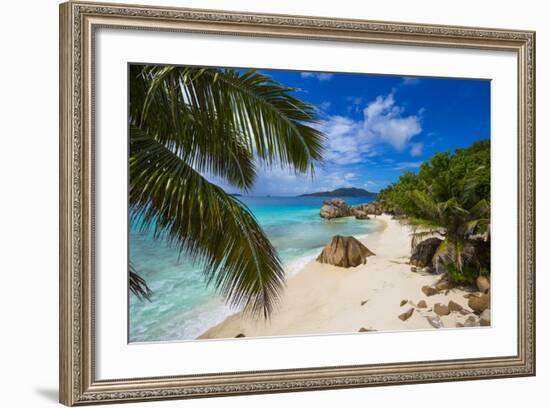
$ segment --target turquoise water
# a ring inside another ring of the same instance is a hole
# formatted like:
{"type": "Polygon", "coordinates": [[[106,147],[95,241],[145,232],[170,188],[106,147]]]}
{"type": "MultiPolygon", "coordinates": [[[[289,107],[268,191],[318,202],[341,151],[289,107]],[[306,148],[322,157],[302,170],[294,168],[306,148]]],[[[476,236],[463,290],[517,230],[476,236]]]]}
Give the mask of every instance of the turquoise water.
{"type": "MultiPolygon", "coordinates": [[[[129,252],[130,260],[154,292],[151,302],[139,301],[134,295],[130,295],[129,304],[129,338],[130,342],[185,340],[194,339],[208,329],[236,311],[225,305],[222,298],[215,293],[213,289],[206,286],[199,266],[195,265],[164,242],[152,239],[151,235],[139,232],[139,225],[131,225],[129,240],[129,252]]],[[[276,197],[239,197],[253,213],[276,249],[289,275],[300,270],[302,266],[316,257],[334,234],[359,236],[365,235],[374,229],[374,224],[367,220],[357,220],[352,217],[329,220],[320,219],[319,212],[322,203],[326,198],[316,197],[280,198],[276,197]]],[[[365,198],[346,198],[346,202],[351,205],[373,201],[365,198]]]]}

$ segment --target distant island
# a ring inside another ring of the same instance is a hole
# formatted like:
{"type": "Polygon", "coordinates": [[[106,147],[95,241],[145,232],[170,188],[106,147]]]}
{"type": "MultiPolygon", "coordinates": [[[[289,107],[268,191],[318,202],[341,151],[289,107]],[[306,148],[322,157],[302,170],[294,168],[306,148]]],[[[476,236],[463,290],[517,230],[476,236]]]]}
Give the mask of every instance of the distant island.
{"type": "Polygon", "coordinates": [[[326,191],[304,194],[298,196],[300,197],[354,197],[375,198],[377,197],[377,193],[370,192],[364,189],[350,187],[352,188],[339,188],[332,191],[326,191]]]}

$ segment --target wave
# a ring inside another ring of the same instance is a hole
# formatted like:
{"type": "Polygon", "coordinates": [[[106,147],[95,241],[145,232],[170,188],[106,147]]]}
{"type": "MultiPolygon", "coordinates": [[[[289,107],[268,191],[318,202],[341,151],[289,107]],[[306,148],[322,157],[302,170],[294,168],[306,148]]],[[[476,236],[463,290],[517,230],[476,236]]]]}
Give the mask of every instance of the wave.
{"type": "Polygon", "coordinates": [[[285,266],[285,270],[288,276],[293,276],[297,273],[301,271],[307,264],[316,259],[316,258],[323,248],[322,247],[317,250],[315,254],[305,255],[286,263],[285,266]]]}

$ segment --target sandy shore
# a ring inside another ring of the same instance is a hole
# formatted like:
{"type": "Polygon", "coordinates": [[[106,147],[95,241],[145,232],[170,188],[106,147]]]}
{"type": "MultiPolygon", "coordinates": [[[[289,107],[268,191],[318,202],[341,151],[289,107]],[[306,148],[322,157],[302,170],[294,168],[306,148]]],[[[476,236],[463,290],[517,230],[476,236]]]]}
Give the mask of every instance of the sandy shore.
{"type": "MultiPolygon", "coordinates": [[[[439,276],[412,272],[409,263],[411,239],[409,227],[391,219],[389,215],[381,215],[374,220],[379,224],[377,231],[360,241],[377,255],[369,257],[366,265],[346,269],[311,261],[298,273],[289,279],[278,309],[269,322],[250,320],[238,313],[231,316],[205,332],[200,338],[228,338],[243,334],[247,337],[339,333],[357,332],[361,329],[381,331],[412,329],[435,329],[428,321],[427,316],[436,316],[432,309],[436,303],[447,304],[451,299],[469,311],[464,291],[455,289],[428,297],[421,290],[424,285],[431,286],[440,280],[439,276]],[[400,320],[398,316],[414,307],[414,313],[405,321],[400,320]],[[417,303],[423,299],[427,304],[427,308],[416,308],[417,303]],[[403,300],[408,301],[404,306],[400,305],[403,300]]],[[[455,328],[457,322],[463,323],[467,317],[457,311],[440,318],[445,328],[455,328]]]]}

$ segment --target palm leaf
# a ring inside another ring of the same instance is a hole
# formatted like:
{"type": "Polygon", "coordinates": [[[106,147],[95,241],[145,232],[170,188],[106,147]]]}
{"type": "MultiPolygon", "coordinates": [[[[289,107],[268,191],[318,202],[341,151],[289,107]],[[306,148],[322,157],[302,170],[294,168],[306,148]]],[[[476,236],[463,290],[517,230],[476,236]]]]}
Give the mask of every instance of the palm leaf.
{"type": "Polygon", "coordinates": [[[261,313],[265,317],[269,316],[279,298],[284,282],[284,270],[274,249],[251,213],[243,204],[219,187],[209,182],[171,150],[137,127],[131,126],[130,191],[131,221],[139,219],[143,230],[152,230],[155,238],[167,240],[195,260],[202,263],[207,282],[213,285],[233,306],[244,307],[244,311],[255,315],[261,313]]]}
{"type": "Polygon", "coordinates": [[[245,191],[253,185],[256,173],[252,153],[248,148],[243,138],[236,130],[231,128],[215,111],[203,111],[199,108],[187,104],[182,100],[178,85],[173,80],[165,84],[144,75],[143,70],[134,73],[131,82],[131,91],[130,120],[131,124],[145,130],[177,154],[192,167],[209,175],[223,178],[233,185],[245,191]],[[163,84],[162,91],[153,91],[163,84]],[[150,108],[143,108],[144,103],[150,108]],[[143,109],[149,114],[142,114],[143,109]]]}
{"type": "Polygon", "coordinates": [[[484,233],[486,232],[488,228],[490,223],[490,219],[486,218],[482,218],[484,219],[478,219],[472,220],[467,223],[467,232],[465,232],[469,235],[472,235],[478,233],[484,233]]]}
{"type": "Polygon", "coordinates": [[[138,103],[131,107],[132,122],[163,141],[170,140],[192,154],[196,161],[192,166],[199,171],[225,176],[227,171],[223,166],[226,158],[218,160],[207,151],[215,145],[217,153],[223,153],[232,148],[232,143],[246,146],[246,150],[255,154],[269,165],[277,164],[301,172],[312,171],[315,162],[321,160],[324,136],[312,126],[317,120],[317,112],[314,107],[294,97],[290,93],[293,89],[282,86],[268,77],[252,70],[243,73],[235,70],[204,69],[188,67],[144,67],[136,80],[149,83],[149,87],[137,84],[133,88],[142,94],[136,99],[138,103]],[[219,170],[211,167],[216,162],[219,170]]]}
{"type": "Polygon", "coordinates": [[[301,173],[310,172],[321,159],[324,137],[314,126],[318,114],[314,107],[292,96],[294,89],[285,87],[268,77],[252,70],[244,72],[235,70],[168,66],[161,67],[131,65],[130,70],[130,189],[131,221],[139,220],[144,230],[153,230],[155,238],[168,240],[180,250],[203,263],[205,276],[232,305],[244,306],[247,311],[268,315],[275,305],[284,282],[284,274],[276,253],[252,215],[244,205],[207,179],[219,178],[244,191],[249,190],[254,185],[257,165],[279,165],[301,173]]]}
{"type": "Polygon", "coordinates": [[[129,286],[131,292],[140,300],[146,300],[150,301],[153,293],[147,284],[145,280],[139,275],[134,266],[130,263],[128,274],[129,286]]]}

